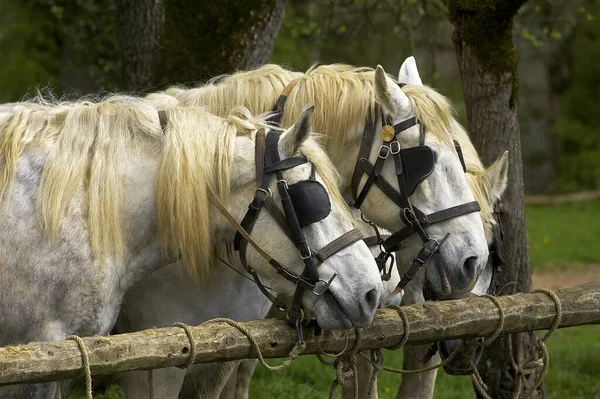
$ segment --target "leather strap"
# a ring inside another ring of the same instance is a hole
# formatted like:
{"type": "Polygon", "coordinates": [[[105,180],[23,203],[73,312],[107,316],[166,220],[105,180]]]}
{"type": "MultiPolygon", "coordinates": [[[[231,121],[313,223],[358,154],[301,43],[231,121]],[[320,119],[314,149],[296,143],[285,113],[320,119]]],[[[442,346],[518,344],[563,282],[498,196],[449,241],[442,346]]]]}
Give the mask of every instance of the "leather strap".
{"type": "MultiPolygon", "coordinates": [[[[379,243],[380,238],[376,236],[371,236],[363,238],[363,242],[369,247],[372,247],[376,245],[379,245],[380,241],[379,243]]],[[[388,235],[380,235],[381,239],[384,240],[388,238],[390,236],[388,235]]]]}
{"type": "Polygon", "coordinates": [[[323,262],[328,258],[341,250],[354,244],[362,239],[362,235],[360,231],[356,229],[353,229],[334,240],[319,250],[316,255],[319,260],[323,262]]]}
{"type": "Polygon", "coordinates": [[[268,122],[278,126],[280,123],[283,115],[286,102],[289,95],[297,83],[300,78],[296,78],[291,81],[287,85],[282,92],[271,111],[272,115],[268,118],[268,122]]]}
{"type": "MultiPolygon", "coordinates": [[[[357,164],[355,166],[351,182],[352,198],[357,198],[358,192],[358,188],[363,172],[360,167],[359,162],[364,159],[368,162],[368,160],[375,135],[376,119],[372,117],[371,113],[369,112],[363,133],[359,151],[357,164]]],[[[376,115],[378,111],[378,107],[376,104],[375,111],[376,115]]]]}
{"type": "Polygon", "coordinates": [[[264,167],[264,173],[267,174],[289,169],[306,163],[308,162],[307,158],[303,157],[291,157],[277,162],[268,166],[264,167]]]}
{"type": "Polygon", "coordinates": [[[455,149],[457,153],[458,157],[460,161],[464,172],[466,173],[466,166],[462,151],[461,147],[458,141],[457,140],[453,140],[455,149]]]}
{"type": "Polygon", "coordinates": [[[394,130],[394,134],[397,135],[404,131],[404,130],[408,129],[413,126],[414,126],[419,123],[418,119],[415,117],[411,117],[393,126],[394,130]]]}
{"type": "Polygon", "coordinates": [[[402,277],[400,281],[392,293],[387,296],[389,297],[394,296],[403,290],[406,286],[414,277],[419,269],[426,264],[433,255],[438,252],[440,247],[443,243],[448,237],[450,233],[448,233],[441,241],[437,241],[432,239],[426,242],[424,246],[415,259],[412,263],[410,267],[402,277]]]}
{"type": "MultiPolygon", "coordinates": [[[[437,223],[470,213],[479,211],[480,209],[479,204],[475,201],[459,205],[426,215],[417,215],[418,224],[423,228],[437,223]]],[[[416,232],[416,224],[407,224],[404,228],[392,234],[389,238],[384,241],[383,245],[386,252],[392,252],[398,249],[398,244],[405,239],[416,232]]]]}
{"type": "Polygon", "coordinates": [[[257,185],[260,187],[263,181],[265,172],[264,171],[264,163],[265,141],[265,129],[261,129],[256,133],[255,148],[255,157],[256,179],[257,185]]]}

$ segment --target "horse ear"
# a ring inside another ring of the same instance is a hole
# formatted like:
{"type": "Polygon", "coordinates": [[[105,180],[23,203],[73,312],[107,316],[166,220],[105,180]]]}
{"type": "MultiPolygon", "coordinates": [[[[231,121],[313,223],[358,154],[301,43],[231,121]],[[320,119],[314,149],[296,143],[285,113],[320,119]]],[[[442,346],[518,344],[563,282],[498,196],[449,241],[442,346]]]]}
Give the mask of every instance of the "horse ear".
{"type": "Polygon", "coordinates": [[[411,112],[411,104],[409,99],[396,83],[387,77],[382,65],[378,65],[375,72],[375,97],[377,102],[380,103],[386,113],[393,116],[402,117],[408,116],[411,112]]]}
{"type": "Polygon", "coordinates": [[[491,192],[492,198],[495,203],[499,201],[507,186],[508,162],[508,151],[505,151],[493,164],[486,169],[485,173],[490,183],[491,188],[491,192]]]}
{"type": "Polygon", "coordinates": [[[400,69],[398,77],[398,82],[406,84],[414,85],[419,86],[423,86],[423,84],[418,71],[416,61],[414,57],[410,55],[403,63],[400,69]]]}
{"type": "Polygon", "coordinates": [[[303,142],[310,137],[312,122],[312,117],[314,109],[314,105],[306,105],[293,126],[286,131],[282,136],[280,142],[285,152],[289,155],[296,153],[303,142]]]}

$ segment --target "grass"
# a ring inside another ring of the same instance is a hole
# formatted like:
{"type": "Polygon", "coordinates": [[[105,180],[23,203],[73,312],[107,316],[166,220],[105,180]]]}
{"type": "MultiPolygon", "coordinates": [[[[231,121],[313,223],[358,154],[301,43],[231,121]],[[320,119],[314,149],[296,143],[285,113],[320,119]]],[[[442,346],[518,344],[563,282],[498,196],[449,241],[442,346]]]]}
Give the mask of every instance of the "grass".
{"type": "MultiPolygon", "coordinates": [[[[600,351],[600,326],[583,326],[555,331],[548,343],[550,365],[545,381],[548,398],[591,399],[600,399],[600,359],[598,355],[600,351]]],[[[301,357],[286,370],[276,373],[270,372],[258,366],[251,383],[250,399],[271,399],[282,398],[291,399],[311,397],[328,397],[329,385],[335,376],[333,369],[322,365],[313,357],[301,357]]],[[[469,376],[450,376],[439,370],[436,384],[435,399],[463,399],[475,397],[469,376]]],[[[380,399],[394,399],[402,377],[395,374],[381,372],[378,376],[378,393],[380,399]]],[[[397,368],[402,366],[402,352],[384,352],[386,365],[397,368]]]]}
{"type": "MultiPolygon", "coordinates": [[[[600,267],[600,250],[597,243],[600,236],[600,201],[577,204],[545,206],[527,206],[525,210],[530,247],[531,262],[535,271],[549,271],[581,268],[591,264],[600,267]]],[[[546,388],[549,398],[600,399],[600,326],[585,326],[556,331],[548,343],[550,366],[545,379],[546,388]]],[[[259,366],[252,380],[250,399],[327,397],[330,384],[335,375],[334,370],[321,364],[313,356],[298,358],[287,370],[275,373],[266,370],[259,366]]],[[[450,377],[440,370],[437,377],[435,399],[462,399],[475,397],[469,377],[450,377]]],[[[381,399],[394,398],[401,380],[398,375],[383,372],[379,375],[378,392],[381,399]]],[[[98,399],[122,399],[120,389],[112,384],[108,389],[94,396],[98,399]]],[[[402,353],[386,351],[385,355],[386,365],[397,368],[402,366],[402,353]]],[[[82,384],[74,385],[68,399],[84,399],[82,384]]]]}
{"type": "Polygon", "coordinates": [[[576,204],[531,206],[526,206],[525,210],[530,249],[530,259],[535,271],[548,271],[564,269],[574,269],[584,267],[590,264],[600,265],[600,248],[597,243],[600,236],[600,201],[593,201],[576,204]]]}

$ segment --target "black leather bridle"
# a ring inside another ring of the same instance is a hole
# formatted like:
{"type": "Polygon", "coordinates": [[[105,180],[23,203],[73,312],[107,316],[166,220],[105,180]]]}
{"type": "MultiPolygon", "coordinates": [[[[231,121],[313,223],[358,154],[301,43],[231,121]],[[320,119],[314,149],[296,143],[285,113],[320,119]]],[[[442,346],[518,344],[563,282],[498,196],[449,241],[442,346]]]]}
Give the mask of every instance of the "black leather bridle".
{"type": "MultiPolygon", "coordinates": [[[[317,252],[310,248],[306,241],[298,215],[298,210],[290,193],[290,187],[283,177],[283,171],[307,163],[307,159],[301,155],[281,160],[278,151],[278,144],[281,133],[272,131],[266,136],[264,130],[259,130],[256,136],[256,169],[258,188],[240,225],[250,235],[262,209],[266,208],[297,248],[305,265],[304,271],[301,276],[273,259],[270,263],[282,277],[296,285],[296,289],[290,309],[281,303],[262,283],[258,275],[246,262],[246,250],[248,242],[238,231],[235,236],[234,247],[239,253],[242,264],[253,277],[259,288],[268,299],[279,308],[287,311],[286,315],[290,324],[296,327],[300,341],[302,337],[302,324],[305,320],[302,308],[302,298],[307,291],[316,296],[315,303],[321,298],[337,275],[336,273],[327,281],[320,279],[317,270],[317,261],[320,263],[341,250],[361,240],[362,236],[358,230],[352,229],[331,242],[317,252]],[[283,213],[272,198],[270,186],[274,178],[280,195],[283,213]]],[[[310,179],[316,182],[313,165],[310,179]]],[[[325,189],[323,188],[324,195],[327,195],[325,189]]]]}
{"type": "MultiPolygon", "coordinates": [[[[374,141],[377,118],[368,117],[363,134],[359,155],[352,178],[352,193],[354,200],[353,206],[357,209],[361,207],[370,189],[374,184],[399,207],[399,215],[405,227],[394,233],[383,242],[383,248],[377,259],[378,264],[383,265],[393,256],[393,252],[399,250],[402,241],[416,233],[425,244],[407,271],[402,277],[394,293],[399,292],[412,280],[417,272],[439,249],[450,233],[439,241],[429,236],[425,231],[425,227],[450,219],[467,214],[480,211],[479,203],[473,201],[429,214],[424,213],[410,203],[410,197],[418,185],[432,173],[435,157],[433,152],[425,143],[426,127],[416,117],[412,117],[392,126],[390,120],[381,113],[383,142],[378,151],[377,158],[373,165],[368,159],[374,141]],[[420,125],[419,146],[401,149],[398,137],[401,133],[418,124],[420,125]],[[381,174],[384,162],[392,155],[400,191],[396,190],[381,174]],[[358,189],[363,174],[367,174],[367,180],[359,194],[358,189]]],[[[464,170],[466,170],[460,147],[455,140],[456,151],[464,170]]],[[[379,106],[375,105],[377,115],[379,106]]]]}

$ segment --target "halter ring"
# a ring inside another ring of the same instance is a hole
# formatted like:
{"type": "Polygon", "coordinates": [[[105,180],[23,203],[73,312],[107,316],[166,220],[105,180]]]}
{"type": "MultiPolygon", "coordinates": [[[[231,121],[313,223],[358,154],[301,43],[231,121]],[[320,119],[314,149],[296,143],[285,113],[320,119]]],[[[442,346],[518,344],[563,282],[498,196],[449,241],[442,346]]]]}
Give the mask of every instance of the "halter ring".
{"type": "Polygon", "coordinates": [[[324,287],[318,292],[316,291],[317,285],[315,284],[314,289],[309,291],[316,296],[316,298],[311,305],[311,307],[314,307],[316,303],[320,300],[323,295],[327,290],[331,284],[333,280],[337,277],[337,273],[334,272],[334,273],[331,278],[327,281],[320,279],[316,282],[319,283],[323,283],[324,287]]]}

